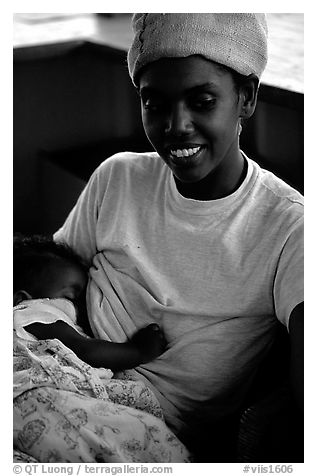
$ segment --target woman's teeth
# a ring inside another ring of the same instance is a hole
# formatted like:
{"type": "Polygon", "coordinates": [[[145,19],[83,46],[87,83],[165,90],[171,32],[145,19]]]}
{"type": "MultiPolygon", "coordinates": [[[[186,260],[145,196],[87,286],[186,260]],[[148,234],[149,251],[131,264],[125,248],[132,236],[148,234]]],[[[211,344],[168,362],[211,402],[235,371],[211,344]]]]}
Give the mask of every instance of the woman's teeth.
{"type": "Polygon", "coordinates": [[[178,157],[186,157],[191,156],[198,152],[201,148],[202,147],[196,147],[192,148],[184,149],[171,150],[171,155],[178,157]]]}

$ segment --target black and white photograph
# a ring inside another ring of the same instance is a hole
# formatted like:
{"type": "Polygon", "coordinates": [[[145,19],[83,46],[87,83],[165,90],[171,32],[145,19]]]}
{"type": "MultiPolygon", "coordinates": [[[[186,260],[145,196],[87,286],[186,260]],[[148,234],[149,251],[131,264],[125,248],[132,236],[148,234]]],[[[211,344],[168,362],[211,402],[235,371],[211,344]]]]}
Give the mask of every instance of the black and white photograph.
{"type": "Polygon", "coordinates": [[[13,472],[49,468],[56,473],[78,462],[77,474],[109,468],[127,475],[130,467],[145,472],[178,472],[207,468],[210,475],[214,464],[235,463],[231,474],[292,473],[296,476],[305,463],[304,450],[304,13],[211,12],[207,13],[80,13],[70,10],[63,13],[13,13],[13,386],[13,472]]]}

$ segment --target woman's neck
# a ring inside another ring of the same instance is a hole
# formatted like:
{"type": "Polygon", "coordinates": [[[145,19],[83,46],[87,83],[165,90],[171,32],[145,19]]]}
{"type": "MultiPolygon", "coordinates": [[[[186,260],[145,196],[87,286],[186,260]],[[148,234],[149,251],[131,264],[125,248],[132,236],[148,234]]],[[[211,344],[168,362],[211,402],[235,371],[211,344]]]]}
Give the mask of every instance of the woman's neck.
{"type": "Polygon", "coordinates": [[[203,179],[197,182],[183,182],[174,176],[176,186],[180,194],[186,198],[204,201],[214,200],[223,198],[235,192],[240,186],[246,177],[247,171],[247,162],[241,153],[239,152],[241,159],[235,162],[235,167],[230,168],[230,173],[224,174],[221,165],[211,172],[203,179]]]}

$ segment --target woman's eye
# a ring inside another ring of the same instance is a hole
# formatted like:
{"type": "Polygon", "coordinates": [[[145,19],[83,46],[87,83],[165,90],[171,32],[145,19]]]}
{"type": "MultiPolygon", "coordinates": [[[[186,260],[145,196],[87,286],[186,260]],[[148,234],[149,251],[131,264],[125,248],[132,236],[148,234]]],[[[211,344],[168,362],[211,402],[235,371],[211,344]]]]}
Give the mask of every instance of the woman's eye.
{"type": "Polygon", "coordinates": [[[144,109],[149,111],[151,112],[155,112],[161,109],[162,109],[163,105],[162,102],[156,99],[151,99],[150,98],[142,100],[143,106],[144,109]]]}
{"type": "Polygon", "coordinates": [[[215,102],[215,98],[213,96],[207,95],[203,95],[205,96],[202,96],[191,99],[191,106],[197,109],[206,109],[206,110],[210,109],[214,106],[215,102]]]}

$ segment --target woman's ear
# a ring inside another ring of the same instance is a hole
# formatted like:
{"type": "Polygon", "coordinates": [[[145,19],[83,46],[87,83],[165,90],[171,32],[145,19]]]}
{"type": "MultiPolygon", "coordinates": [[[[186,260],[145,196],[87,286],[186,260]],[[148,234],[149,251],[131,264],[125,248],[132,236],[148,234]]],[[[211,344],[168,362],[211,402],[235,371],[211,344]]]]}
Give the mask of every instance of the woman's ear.
{"type": "Polygon", "coordinates": [[[257,102],[257,97],[259,85],[259,80],[256,75],[252,74],[247,76],[243,83],[240,87],[240,102],[241,100],[240,107],[241,107],[240,112],[240,116],[242,119],[246,119],[250,118],[253,114],[255,110],[257,102]]]}
{"type": "Polygon", "coordinates": [[[32,296],[27,292],[23,290],[19,290],[14,293],[13,300],[13,305],[15,306],[19,304],[21,302],[25,300],[29,300],[32,299],[32,296]]]}

